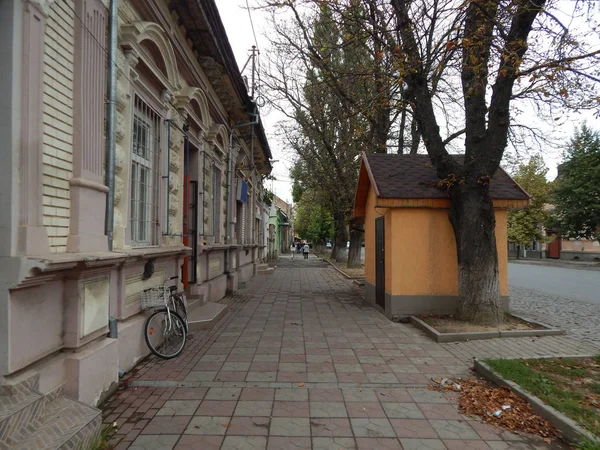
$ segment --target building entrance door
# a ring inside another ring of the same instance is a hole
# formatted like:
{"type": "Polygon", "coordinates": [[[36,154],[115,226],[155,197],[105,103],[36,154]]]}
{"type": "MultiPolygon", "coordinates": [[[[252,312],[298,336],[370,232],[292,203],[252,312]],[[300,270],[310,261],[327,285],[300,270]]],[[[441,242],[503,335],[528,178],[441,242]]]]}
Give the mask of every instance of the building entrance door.
{"type": "Polygon", "coordinates": [[[375,275],[376,281],[375,285],[376,295],[376,304],[380,306],[385,310],[385,236],[384,217],[380,217],[375,220],[375,275]]]}

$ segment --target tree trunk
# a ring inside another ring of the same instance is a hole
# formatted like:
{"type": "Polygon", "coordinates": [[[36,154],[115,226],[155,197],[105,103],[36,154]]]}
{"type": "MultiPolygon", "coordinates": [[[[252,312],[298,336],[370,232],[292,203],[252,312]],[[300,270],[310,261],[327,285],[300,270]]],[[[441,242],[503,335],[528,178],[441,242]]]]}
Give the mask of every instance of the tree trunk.
{"type": "Polygon", "coordinates": [[[338,262],[344,262],[345,258],[345,252],[348,238],[347,231],[346,223],[344,219],[343,214],[334,214],[334,222],[335,234],[331,258],[338,262]]]}
{"type": "Polygon", "coordinates": [[[495,216],[492,202],[489,196],[489,186],[466,182],[468,183],[455,185],[450,189],[451,204],[449,216],[455,235],[458,261],[459,293],[459,304],[457,314],[459,319],[477,323],[494,325],[503,322],[504,316],[503,304],[499,291],[498,259],[495,235],[495,216]]]}
{"type": "Polygon", "coordinates": [[[363,239],[363,231],[356,224],[350,223],[350,243],[347,262],[347,267],[352,268],[356,268],[361,267],[361,243],[363,239]]]}
{"type": "Polygon", "coordinates": [[[412,155],[417,154],[420,142],[421,136],[421,135],[420,131],[418,127],[418,123],[415,117],[413,115],[413,119],[411,123],[411,147],[410,154],[412,155]]]}

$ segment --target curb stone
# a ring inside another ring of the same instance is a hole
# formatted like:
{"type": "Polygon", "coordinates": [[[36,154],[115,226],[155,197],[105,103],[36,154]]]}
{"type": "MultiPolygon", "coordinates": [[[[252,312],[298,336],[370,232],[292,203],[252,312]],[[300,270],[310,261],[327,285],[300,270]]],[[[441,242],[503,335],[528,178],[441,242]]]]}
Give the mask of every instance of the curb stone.
{"type": "Polygon", "coordinates": [[[553,424],[561,433],[563,437],[571,443],[578,443],[585,439],[600,444],[600,439],[596,436],[584,429],[575,422],[534,395],[529,393],[516,383],[503,377],[484,362],[477,360],[474,363],[475,372],[485,378],[500,386],[508,388],[518,395],[526,399],[531,405],[533,410],[538,414],[553,424]]]}
{"type": "Polygon", "coordinates": [[[537,337],[563,335],[566,334],[565,331],[557,329],[548,325],[529,319],[524,318],[520,316],[512,314],[512,316],[530,323],[541,326],[547,329],[517,330],[495,331],[469,332],[455,332],[443,333],[438,331],[424,321],[415,316],[410,316],[410,320],[411,324],[425,332],[430,338],[439,343],[458,342],[462,341],[483,340],[497,338],[524,337],[537,337]]]}

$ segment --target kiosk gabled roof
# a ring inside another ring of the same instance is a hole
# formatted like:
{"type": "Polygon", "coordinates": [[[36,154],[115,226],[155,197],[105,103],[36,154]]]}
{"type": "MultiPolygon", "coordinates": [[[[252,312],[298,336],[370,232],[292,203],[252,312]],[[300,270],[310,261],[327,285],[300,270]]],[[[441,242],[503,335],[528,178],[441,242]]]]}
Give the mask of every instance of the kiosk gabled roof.
{"type": "MultiPolygon", "coordinates": [[[[437,199],[442,200],[449,199],[448,192],[440,189],[436,185],[439,179],[428,155],[374,154],[363,153],[355,201],[355,217],[357,209],[364,208],[370,185],[373,188],[378,199],[437,199]]],[[[517,201],[514,205],[525,206],[529,199],[529,195],[501,168],[497,169],[490,187],[490,195],[493,200],[517,201]]],[[[453,157],[461,162],[465,158],[462,154],[453,157]]]]}

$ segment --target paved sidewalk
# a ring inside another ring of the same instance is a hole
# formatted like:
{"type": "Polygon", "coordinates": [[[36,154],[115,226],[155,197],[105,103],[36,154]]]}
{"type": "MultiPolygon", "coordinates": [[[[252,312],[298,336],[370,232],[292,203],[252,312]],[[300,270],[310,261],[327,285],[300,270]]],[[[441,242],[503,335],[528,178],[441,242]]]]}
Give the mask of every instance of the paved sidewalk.
{"type": "Polygon", "coordinates": [[[442,394],[426,389],[432,376],[469,376],[473,356],[511,356],[573,354],[590,354],[596,349],[565,337],[521,338],[439,345],[411,326],[391,322],[378,312],[362,304],[362,290],[312,255],[309,260],[280,258],[274,274],[254,278],[243,291],[228,299],[232,304],[231,311],[215,329],[203,334],[197,334],[177,360],[166,361],[150,358],[124,379],[126,387],[104,409],[105,424],[117,422],[119,429],[112,442],[116,450],[305,449],[540,449],[561,448],[557,442],[549,445],[535,437],[516,435],[458,414],[454,393],[442,394]]]}

